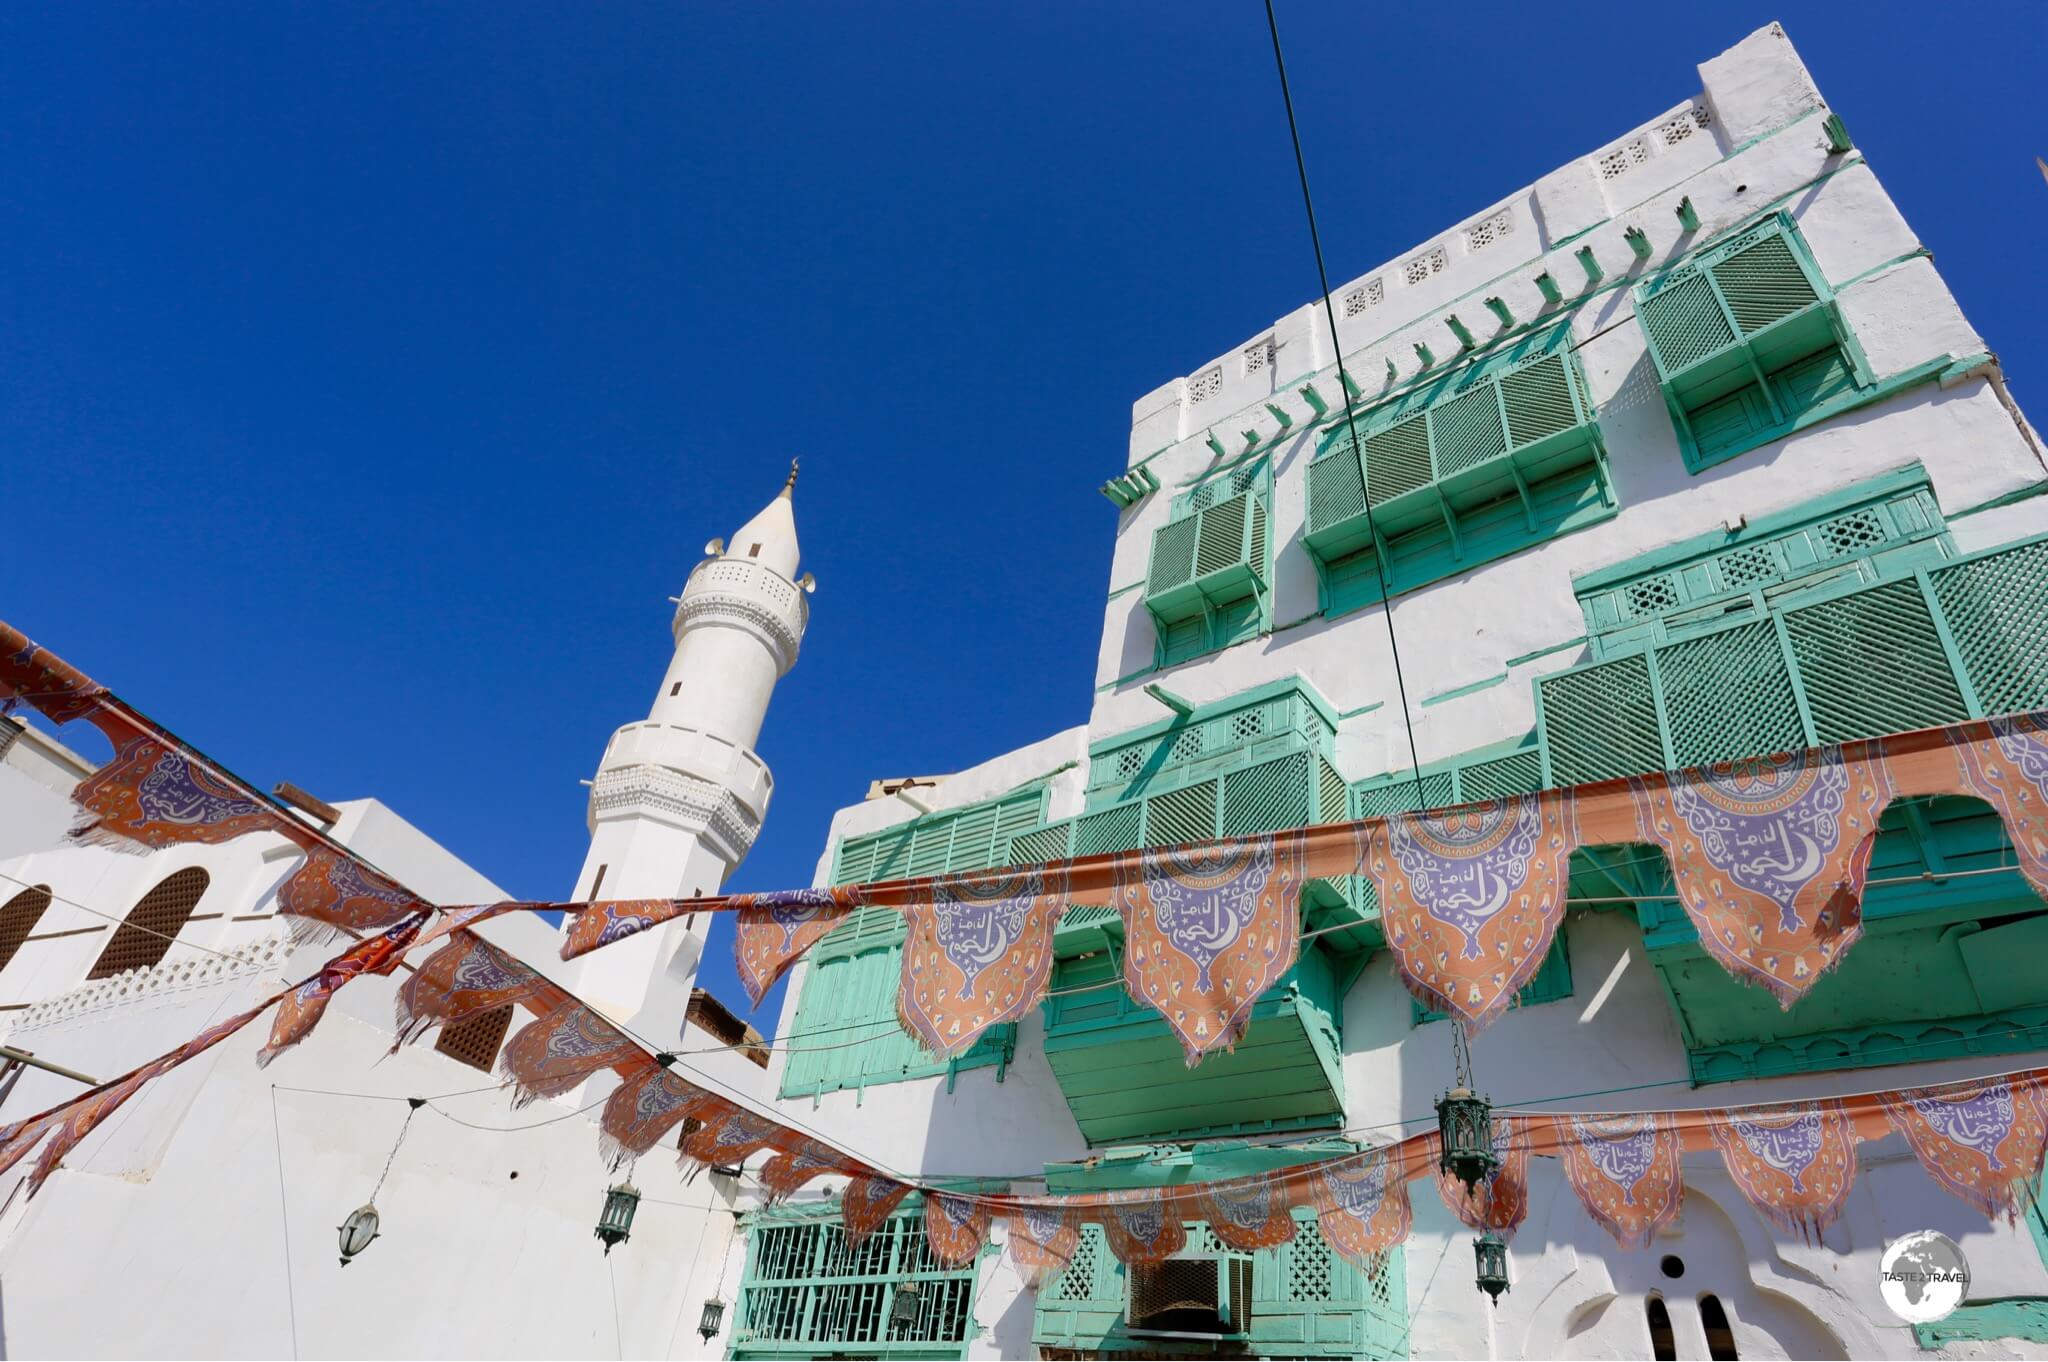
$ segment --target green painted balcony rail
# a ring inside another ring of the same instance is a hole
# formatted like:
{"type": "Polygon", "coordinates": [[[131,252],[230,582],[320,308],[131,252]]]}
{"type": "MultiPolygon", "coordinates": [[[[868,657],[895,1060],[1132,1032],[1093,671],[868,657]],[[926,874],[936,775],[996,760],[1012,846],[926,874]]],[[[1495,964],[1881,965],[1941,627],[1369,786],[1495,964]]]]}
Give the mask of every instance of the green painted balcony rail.
{"type": "Polygon", "coordinates": [[[915,1194],[882,1225],[857,1250],[849,1248],[838,1216],[763,1220],[749,1227],[746,1266],[737,1307],[732,1358],[838,1357],[965,1358],[973,1333],[974,1266],[948,1269],[930,1255],[915,1194]],[[918,1286],[916,1318],[906,1325],[890,1325],[896,1287],[905,1281],[918,1286]]]}
{"type": "Polygon", "coordinates": [[[1322,576],[1325,610],[1342,611],[1377,599],[1376,561],[1395,593],[1509,554],[1611,514],[1616,509],[1596,417],[1570,343],[1570,327],[1559,325],[1403,394],[1357,418],[1357,438],[1343,422],[1333,427],[1307,474],[1307,520],[1304,541],[1322,576]]]}
{"type": "Polygon", "coordinates": [[[1802,414],[1873,382],[1828,285],[1789,215],[1779,212],[1703,250],[1635,287],[1636,309],[1690,468],[1695,472],[1793,430],[1802,414]]]}
{"type": "Polygon", "coordinates": [[[1144,601],[1159,630],[1158,663],[1163,666],[1253,636],[1270,627],[1272,564],[1268,520],[1271,491],[1270,465],[1263,458],[1243,465],[1175,498],[1171,520],[1154,531],[1144,601]]]}
{"type": "Polygon", "coordinates": [[[2048,535],[1844,589],[1839,582],[1726,611],[1727,624],[1693,636],[1539,678],[1536,687],[1546,785],[1567,785],[1880,735],[2048,705],[2048,535]]]}
{"type": "Polygon", "coordinates": [[[1727,612],[1749,594],[1755,610],[1784,591],[1802,591],[1828,582],[1873,581],[1911,567],[1935,565],[1953,555],[1944,520],[1923,467],[1916,462],[1896,471],[1751,523],[1736,532],[1719,531],[1574,580],[1596,658],[1630,650],[1645,642],[1663,642],[1690,630],[1726,622],[1727,612]]]}
{"type": "Polygon", "coordinates": [[[1089,807],[1102,807],[1142,793],[1156,781],[1178,779],[1185,773],[1213,774],[1286,751],[1302,749],[1329,756],[1336,729],[1335,711],[1308,683],[1294,676],[1199,708],[1188,718],[1172,717],[1094,744],[1091,749],[1088,786],[1089,807]]]}
{"type": "MultiPolygon", "coordinates": [[[[1015,1051],[1016,1027],[993,1027],[970,1051],[950,1061],[936,1061],[902,1030],[895,1015],[905,926],[895,910],[865,908],[828,935],[808,955],[791,1036],[793,1049],[784,1068],[780,1092],[786,1098],[943,1075],[950,1083],[961,1070],[995,1066],[1000,1079],[1015,1051]]],[[[1041,787],[926,816],[875,833],[843,840],[834,858],[833,884],[980,869],[1009,863],[1015,835],[1040,823],[1047,792],[1041,787]]]]}
{"type": "MultiPolygon", "coordinates": [[[[1234,1355],[1260,1357],[1400,1358],[1409,1354],[1404,1250],[1396,1248],[1380,1259],[1377,1272],[1365,1272],[1329,1248],[1310,1211],[1297,1211],[1298,1231],[1288,1244],[1246,1256],[1222,1246],[1202,1221],[1188,1223],[1188,1255],[1222,1262],[1249,1259],[1251,1270],[1249,1337],[1237,1343],[1234,1355]]],[[[1032,1341],[1042,1350],[1066,1350],[1095,1355],[1140,1354],[1158,1356],[1166,1340],[1132,1333],[1128,1319],[1131,1273],[1111,1255],[1098,1227],[1087,1226],[1072,1262],[1037,1292],[1032,1341]]]]}

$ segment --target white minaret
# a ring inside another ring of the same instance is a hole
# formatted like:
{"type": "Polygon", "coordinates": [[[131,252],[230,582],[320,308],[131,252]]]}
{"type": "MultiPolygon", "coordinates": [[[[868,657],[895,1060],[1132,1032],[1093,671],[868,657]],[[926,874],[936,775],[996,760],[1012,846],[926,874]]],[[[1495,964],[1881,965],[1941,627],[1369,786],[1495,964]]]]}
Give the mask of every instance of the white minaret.
{"type": "MultiPolygon", "coordinates": [[[[578,900],[664,898],[716,893],[757,837],[773,791],[772,775],[754,750],[774,686],[795,662],[808,617],[809,574],[796,578],[799,556],[792,501],[797,472],[794,460],[788,481],[776,497],[726,542],[712,540],[677,601],[672,628],[676,648],[646,720],[625,725],[611,737],[592,786],[587,815],[592,842],[572,896],[578,900]]],[[[709,922],[680,920],[583,957],[572,986],[606,1013],[629,1023],[650,1039],[669,1040],[680,1026],[709,922]]]]}

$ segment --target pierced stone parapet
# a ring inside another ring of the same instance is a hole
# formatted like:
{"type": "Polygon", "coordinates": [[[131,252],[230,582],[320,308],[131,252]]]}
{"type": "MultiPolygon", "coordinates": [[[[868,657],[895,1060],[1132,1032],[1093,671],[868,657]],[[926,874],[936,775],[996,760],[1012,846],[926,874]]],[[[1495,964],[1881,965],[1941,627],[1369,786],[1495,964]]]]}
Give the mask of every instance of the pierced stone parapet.
{"type": "Polygon", "coordinates": [[[803,590],[766,566],[742,559],[714,558],[701,563],[690,575],[674,616],[673,631],[678,640],[686,629],[700,623],[715,622],[743,628],[759,636],[776,656],[779,673],[786,673],[795,662],[808,619],[808,597],[803,590]]]}
{"type": "Polygon", "coordinates": [[[281,967],[292,950],[285,933],[273,928],[262,936],[230,950],[185,953],[150,967],[131,969],[42,1000],[17,1013],[7,1031],[10,1036],[117,1008],[211,988],[281,967]]]}

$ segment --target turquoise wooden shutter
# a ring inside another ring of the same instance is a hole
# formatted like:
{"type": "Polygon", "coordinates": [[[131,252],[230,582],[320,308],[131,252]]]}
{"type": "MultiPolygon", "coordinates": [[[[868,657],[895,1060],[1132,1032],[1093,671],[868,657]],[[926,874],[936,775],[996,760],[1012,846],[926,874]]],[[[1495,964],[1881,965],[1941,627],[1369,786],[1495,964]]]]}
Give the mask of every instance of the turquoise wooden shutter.
{"type": "Polygon", "coordinates": [[[1803,748],[1807,745],[1797,695],[1772,623],[1765,619],[1657,650],[1674,765],[1682,767],[1803,748]]]}
{"type": "Polygon", "coordinates": [[[1785,627],[1801,671],[1818,741],[1830,742],[1910,730],[1966,718],[1969,712],[1917,581],[1908,578],[1785,613],[1785,627]]]}
{"type": "Polygon", "coordinates": [[[1562,786],[1665,769],[1665,756],[1647,657],[1636,656],[1539,678],[1537,683],[1549,785],[1562,786]]]}
{"type": "Polygon", "coordinates": [[[2039,539],[1931,572],[1930,577],[1949,629],[1986,714],[1998,715],[2048,705],[2048,611],[2041,607],[2048,598],[2048,539],[2039,539]]]}

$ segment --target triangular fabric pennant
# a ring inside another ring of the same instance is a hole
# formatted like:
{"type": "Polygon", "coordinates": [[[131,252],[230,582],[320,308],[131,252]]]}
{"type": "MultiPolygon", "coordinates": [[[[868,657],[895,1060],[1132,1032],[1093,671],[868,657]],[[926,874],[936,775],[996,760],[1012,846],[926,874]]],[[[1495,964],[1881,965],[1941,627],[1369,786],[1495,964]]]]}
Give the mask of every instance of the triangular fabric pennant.
{"type": "Polygon", "coordinates": [[[499,1072],[515,1086],[514,1106],[567,1094],[595,1073],[643,1059],[646,1054],[633,1040],[581,1002],[568,998],[543,1016],[523,1027],[506,1046],[500,1060],[499,1072]]]}
{"type": "Polygon", "coordinates": [[[2016,865],[2038,896],[2048,900],[2048,711],[2032,711],[1959,726],[1949,732],[1959,762],[1963,788],[1957,791],[1986,800],[1998,814],[2015,852],[2016,865]]]}
{"type": "Polygon", "coordinates": [[[1382,926],[1404,983],[1426,1006],[1462,1019],[1475,1032],[1499,1017],[1540,968],[1563,917],[1569,859],[1578,842],[1570,792],[1548,790],[1439,811],[1390,815],[1366,858],[1379,896],[1382,926]]]}
{"type": "Polygon", "coordinates": [[[1294,966],[1298,954],[1304,841],[1299,830],[1196,846],[1155,849],[1129,854],[1117,860],[1115,903],[1125,925],[1124,985],[1132,998],[1156,1009],[1179,1041],[1190,1068],[1214,1050],[1232,1048],[1247,1028],[1255,1002],[1294,966]]]}
{"type": "Polygon", "coordinates": [[[1860,900],[1880,817],[1893,794],[1890,778],[1872,743],[1725,762],[1632,780],[1645,840],[1662,848],[1668,858],[1681,904],[1698,931],[1701,946],[1736,978],[1763,985],[1788,1009],[1838,963],[1862,933],[1860,900]]]}
{"type": "Polygon", "coordinates": [[[1782,1230],[1814,1241],[1841,1215],[1856,1174],[1858,1138],[1853,1121],[1839,1101],[1827,1100],[1809,1104],[1738,1108],[1705,1114],[1708,1132],[1738,1188],[1759,1213],[1782,1230]]]}
{"type": "Polygon", "coordinates": [[[967,1052],[990,1026],[1017,1021],[1038,1005],[1046,991],[1053,965],[1053,932],[1066,903],[1067,873],[1057,864],[1014,873],[975,873],[934,879],[928,898],[903,906],[906,929],[898,1012],[905,1029],[936,1057],[947,1060],[967,1052]]]}
{"type": "Polygon", "coordinates": [[[1626,1249],[1644,1248],[1659,1229],[1675,1220],[1682,1207],[1684,1192],[1681,1169],[1682,1139],[1673,1117],[1664,1113],[1595,1116],[1558,1115],[1554,1119],[1557,1149],[1567,1179],[1588,1214],[1626,1249]]]}
{"type": "Polygon", "coordinates": [[[1894,1127],[1904,1135],[1923,1167],[1948,1191],[1980,1210],[1987,1218],[2010,1217],[2031,1201],[2041,1174],[2048,1141],[2048,1084],[2038,1072],[1884,1093],[1880,1099],[1894,1127]]]}
{"type": "Polygon", "coordinates": [[[774,984],[814,945],[864,903],[860,889],[855,886],[735,895],[728,901],[735,914],[735,965],[741,982],[753,1006],[758,1007],[774,984]]]}
{"type": "Polygon", "coordinates": [[[960,1268],[973,1262],[986,1242],[991,1222],[991,1209],[986,1199],[931,1191],[924,1198],[923,1227],[932,1256],[945,1267],[960,1268]]]}
{"type": "Polygon", "coordinates": [[[1306,1175],[1312,1202],[1318,1210],[1320,1230],[1330,1246],[1356,1265],[1369,1266],[1376,1257],[1406,1238],[1412,1223],[1412,1209],[1407,1187],[1408,1173],[1403,1145],[1374,1149],[1356,1156],[1330,1161],[1309,1169],[1306,1175]]]}

